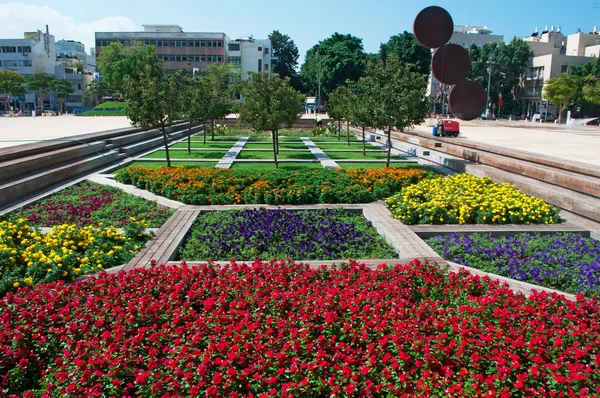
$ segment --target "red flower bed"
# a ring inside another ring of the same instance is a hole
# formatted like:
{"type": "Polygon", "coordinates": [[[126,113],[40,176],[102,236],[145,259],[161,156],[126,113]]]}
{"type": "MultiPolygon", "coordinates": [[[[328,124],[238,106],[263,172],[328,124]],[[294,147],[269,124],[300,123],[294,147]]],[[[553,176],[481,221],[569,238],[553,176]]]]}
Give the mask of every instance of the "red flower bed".
{"type": "Polygon", "coordinates": [[[600,315],[597,303],[580,297],[576,303],[545,294],[536,294],[528,300],[495,283],[466,274],[448,274],[432,266],[416,262],[372,271],[355,263],[332,270],[314,269],[291,263],[254,263],[250,265],[232,264],[226,267],[161,267],[112,275],[104,274],[73,285],[50,283],[8,294],[0,303],[0,394],[34,396],[236,396],[456,396],[595,396],[600,393],[600,315]]]}

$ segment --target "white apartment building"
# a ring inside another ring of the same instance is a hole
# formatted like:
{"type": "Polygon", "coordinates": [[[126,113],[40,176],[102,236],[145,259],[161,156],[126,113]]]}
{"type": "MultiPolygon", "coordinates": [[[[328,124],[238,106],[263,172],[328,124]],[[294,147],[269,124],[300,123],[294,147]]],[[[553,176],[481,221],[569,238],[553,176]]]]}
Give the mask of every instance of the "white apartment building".
{"type": "MultiPolygon", "coordinates": [[[[35,73],[47,73],[53,75],[55,71],[56,55],[55,38],[48,33],[48,27],[46,27],[46,33],[40,31],[32,32],[24,32],[24,39],[0,39],[0,70],[6,69],[15,71],[26,77],[35,73]]],[[[35,103],[35,93],[29,92],[23,97],[16,99],[21,105],[21,109],[34,109],[35,103]]],[[[43,99],[44,105],[44,109],[52,109],[53,105],[50,94],[43,99]]],[[[5,109],[7,98],[6,94],[0,93],[0,109],[5,109]]]]}
{"type": "Polygon", "coordinates": [[[249,72],[265,72],[271,75],[272,63],[274,58],[272,51],[271,41],[267,39],[255,39],[251,36],[248,38],[241,38],[229,42],[228,49],[228,63],[240,66],[241,70],[241,75],[242,81],[246,79],[249,72]]]}

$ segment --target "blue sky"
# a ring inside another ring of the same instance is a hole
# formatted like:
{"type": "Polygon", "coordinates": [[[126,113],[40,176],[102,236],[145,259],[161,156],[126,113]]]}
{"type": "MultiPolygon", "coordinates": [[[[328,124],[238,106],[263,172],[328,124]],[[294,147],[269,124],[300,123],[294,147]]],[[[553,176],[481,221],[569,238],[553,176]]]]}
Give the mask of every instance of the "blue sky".
{"type": "Polygon", "coordinates": [[[258,2],[233,0],[227,1],[196,1],[182,0],[172,1],[104,0],[92,3],[78,2],[71,0],[31,0],[26,3],[0,1],[0,38],[21,37],[23,31],[42,29],[46,23],[50,25],[50,31],[58,38],[82,40],[88,46],[93,43],[93,32],[97,30],[141,30],[141,24],[179,24],[186,31],[204,31],[225,32],[231,39],[252,34],[258,38],[263,38],[276,29],[290,36],[298,46],[302,58],[308,49],[335,32],[350,33],[362,39],[366,52],[378,52],[380,43],[388,41],[389,37],[405,30],[412,31],[412,22],[420,10],[429,5],[438,5],[448,9],[456,24],[486,25],[496,34],[502,34],[508,42],[514,36],[522,37],[531,34],[537,25],[542,31],[545,25],[561,26],[564,34],[574,33],[579,28],[585,32],[592,31],[594,24],[600,26],[600,0],[577,0],[567,3],[552,0],[532,2],[509,0],[498,2],[469,0],[429,2],[380,0],[369,3],[357,0],[305,2],[299,1],[289,2],[266,0],[258,2]]]}

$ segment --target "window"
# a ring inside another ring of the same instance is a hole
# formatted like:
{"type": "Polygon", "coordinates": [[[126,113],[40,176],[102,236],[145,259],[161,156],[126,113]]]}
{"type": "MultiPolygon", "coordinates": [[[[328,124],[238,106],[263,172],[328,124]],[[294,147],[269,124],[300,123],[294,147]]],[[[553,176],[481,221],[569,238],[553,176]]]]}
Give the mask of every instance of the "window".
{"type": "Polygon", "coordinates": [[[17,47],[11,46],[2,46],[1,49],[2,51],[0,52],[5,53],[16,53],[17,51],[17,47]]]}
{"type": "Polygon", "coordinates": [[[204,62],[206,61],[206,57],[203,55],[201,56],[200,57],[200,62],[204,62]]]}
{"type": "Polygon", "coordinates": [[[170,44],[168,44],[172,47],[175,47],[176,46],[175,41],[170,41],[170,44]]]}
{"type": "Polygon", "coordinates": [[[206,42],[205,41],[201,41],[200,44],[201,47],[205,47],[206,46],[206,42]]]}
{"type": "Polygon", "coordinates": [[[170,57],[170,61],[175,61],[176,60],[176,56],[175,55],[171,55],[170,57]]]}
{"type": "Polygon", "coordinates": [[[563,65],[561,68],[561,73],[567,73],[568,71],[568,65],[563,65]]]}
{"type": "Polygon", "coordinates": [[[241,65],[241,57],[239,56],[230,56],[229,59],[229,63],[235,65],[241,65]]]}
{"type": "Polygon", "coordinates": [[[22,53],[30,53],[31,51],[31,47],[29,46],[19,46],[17,52],[22,53]]]}
{"type": "Polygon", "coordinates": [[[208,41],[207,44],[208,47],[212,47],[213,46],[213,42],[212,41],[208,41]]]}
{"type": "Polygon", "coordinates": [[[269,54],[269,49],[267,48],[264,49],[264,54],[267,55],[269,54]]]}
{"type": "Polygon", "coordinates": [[[150,45],[150,41],[146,40],[144,41],[144,45],[150,45]]]}
{"type": "Polygon", "coordinates": [[[265,62],[264,67],[265,71],[269,71],[269,64],[266,64],[265,62]]]}
{"type": "Polygon", "coordinates": [[[258,71],[259,73],[262,72],[262,60],[259,59],[258,62],[258,71]]]}
{"type": "Polygon", "coordinates": [[[262,48],[260,45],[258,48],[259,53],[260,52],[262,52],[262,48]]]}
{"type": "Polygon", "coordinates": [[[32,61],[30,60],[22,60],[24,61],[19,60],[18,62],[18,66],[21,67],[31,67],[32,65],[32,61]]]}
{"type": "Polygon", "coordinates": [[[4,60],[3,65],[4,63],[4,67],[18,67],[18,63],[17,60],[4,60]]]}
{"type": "Polygon", "coordinates": [[[228,51],[240,51],[240,44],[238,43],[229,43],[228,49],[230,50],[228,51]]]}
{"type": "Polygon", "coordinates": [[[81,102],[81,95],[68,95],[67,98],[66,102],[67,102],[71,103],[76,102],[76,103],[81,102]]]}

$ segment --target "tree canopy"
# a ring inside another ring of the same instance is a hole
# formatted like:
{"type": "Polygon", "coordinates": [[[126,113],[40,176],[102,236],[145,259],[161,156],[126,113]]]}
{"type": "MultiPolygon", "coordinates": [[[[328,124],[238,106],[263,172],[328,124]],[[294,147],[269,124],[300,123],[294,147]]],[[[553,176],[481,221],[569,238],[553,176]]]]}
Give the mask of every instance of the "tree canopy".
{"type": "Polygon", "coordinates": [[[349,34],[334,33],[331,37],[320,42],[307,51],[305,62],[302,66],[300,74],[304,87],[309,93],[316,94],[318,90],[319,72],[319,61],[321,57],[321,94],[323,98],[327,98],[328,94],[334,91],[339,85],[346,85],[346,81],[355,81],[364,75],[366,55],[363,48],[362,39],[356,37],[349,34]]]}
{"type": "Polygon", "coordinates": [[[419,44],[412,33],[405,31],[403,33],[390,37],[387,43],[381,43],[379,55],[384,62],[390,54],[395,54],[398,58],[400,64],[408,67],[414,71],[425,75],[429,75],[432,56],[431,51],[419,44]]]}
{"type": "Polygon", "coordinates": [[[25,77],[15,71],[9,70],[0,70],[0,92],[9,94],[8,100],[6,103],[7,109],[10,109],[11,97],[21,96],[25,94],[25,90],[24,85],[26,81],[25,77]]]}
{"type": "Polygon", "coordinates": [[[282,78],[289,77],[291,78],[297,76],[297,70],[299,53],[296,45],[292,39],[287,35],[282,33],[275,29],[268,37],[271,42],[273,55],[279,59],[273,60],[272,71],[276,73],[282,78]]]}
{"type": "Polygon", "coordinates": [[[51,85],[55,78],[54,76],[41,72],[28,76],[27,81],[27,90],[35,91],[38,105],[41,110],[42,107],[41,102],[41,98],[43,94],[47,94],[51,89],[51,85]]]}
{"type": "Polygon", "coordinates": [[[550,79],[544,86],[544,93],[546,98],[551,102],[559,105],[559,125],[561,122],[562,110],[567,103],[574,97],[577,92],[577,84],[574,78],[566,74],[561,74],[556,77],[550,79]]]}
{"type": "Polygon", "coordinates": [[[208,66],[203,72],[202,80],[205,87],[207,97],[206,106],[206,118],[211,120],[211,133],[214,141],[214,120],[218,120],[223,118],[232,112],[235,101],[235,93],[239,90],[236,82],[240,75],[240,70],[232,65],[224,65],[213,63],[208,66]]]}
{"type": "Polygon", "coordinates": [[[55,96],[59,98],[60,104],[60,111],[63,112],[63,102],[66,97],[71,94],[75,91],[70,81],[55,79],[51,81],[49,86],[51,91],[53,91],[55,96]]]}

